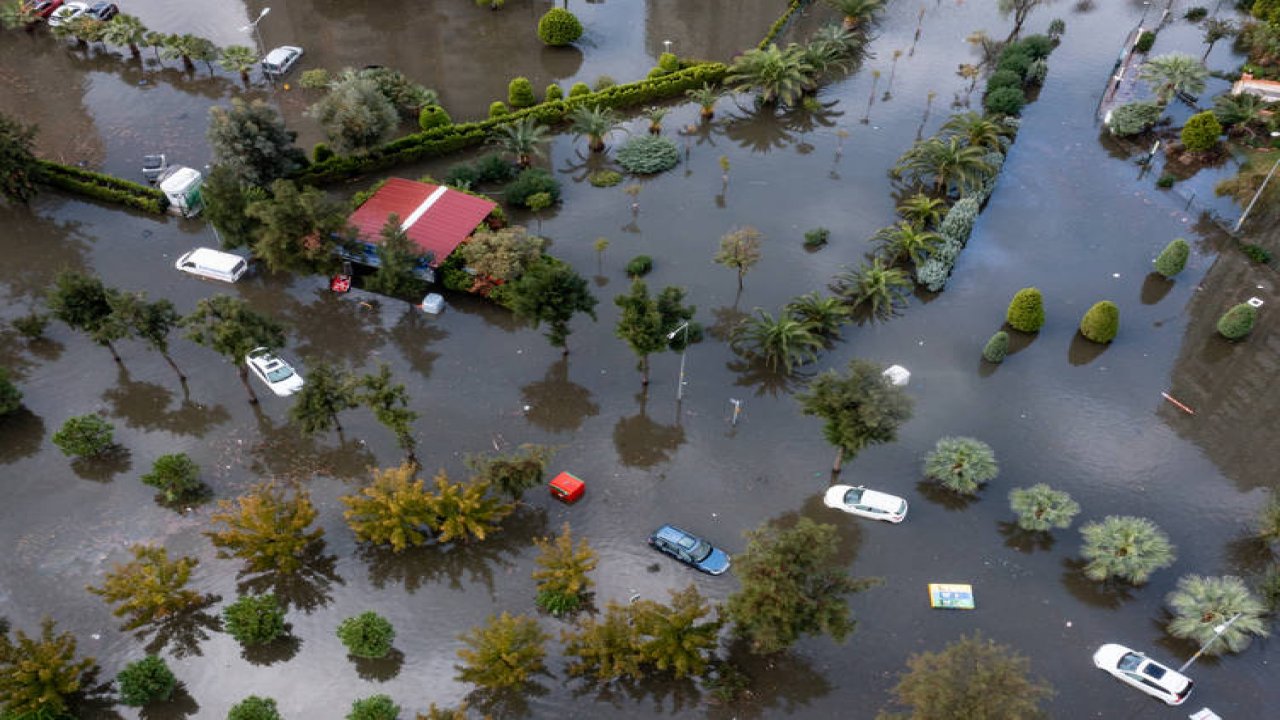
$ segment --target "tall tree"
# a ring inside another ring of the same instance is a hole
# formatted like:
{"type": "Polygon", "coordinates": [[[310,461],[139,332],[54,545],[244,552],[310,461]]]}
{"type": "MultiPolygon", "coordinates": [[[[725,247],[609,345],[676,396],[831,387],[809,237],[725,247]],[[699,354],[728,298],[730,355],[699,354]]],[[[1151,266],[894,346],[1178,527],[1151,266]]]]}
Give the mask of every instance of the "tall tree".
{"type": "Polygon", "coordinates": [[[683,349],[687,336],[683,333],[670,336],[682,322],[687,322],[692,318],[696,307],[683,305],[684,289],[668,286],[655,298],[649,296],[646,283],[638,279],[633,282],[630,294],[616,296],[614,302],[621,310],[615,334],[627,343],[639,359],[639,367],[642,377],[642,385],[647,386],[649,382],[649,355],[669,349],[678,350],[683,349]]]}
{"type": "Polygon", "coordinates": [[[358,381],[350,371],[322,361],[308,363],[307,380],[297,394],[288,416],[306,436],[335,429],[341,434],[343,430],[338,417],[339,412],[358,407],[358,381]]]}
{"type": "Polygon", "coordinates": [[[1220,40],[1235,36],[1239,31],[1236,25],[1228,20],[1213,17],[1206,19],[1203,23],[1203,39],[1207,46],[1200,61],[1205,61],[1216,43],[1220,40]]]}
{"type": "Polygon", "coordinates": [[[258,400],[249,382],[248,371],[244,358],[253,348],[264,347],[274,350],[284,345],[284,332],[282,327],[273,320],[251,310],[244,300],[224,295],[217,295],[197,301],[197,308],[180,322],[187,331],[187,338],[220,354],[237,368],[241,381],[249,395],[251,403],[256,404],[258,400]]]}
{"type": "Polygon", "coordinates": [[[15,631],[12,638],[7,630],[0,634],[0,705],[6,718],[38,720],[69,717],[72,698],[81,691],[98,668],[93,657],[76,658],[76,639],[69,631],[55,635],[55,622],[50,618],[44,618],[39,636],[29,636],[20,630],[15,631]]]}
{"type": "Polygon", "coordinates": [[[300,188],[290,180],[277,180],[272,184],[271,197],[249,204],[246,214],[261,223],[252,246],[253,252],[272,271],[329,272],[338,268],[340,261],[335,252],[346,240],[347,228],[347,208],[331,199],[322,191],[314,187],[300,188]]]}
{"type": "Polygon", "coordinates": [[[415,272],[423,258],[423,252],[409,237],[401,225],[401,219],[392,212],[380,232],[381,241],[376,248],[378,265],[374,273],[365,280],[364,287],[371,291],[394,297],[419,299],[425,283],[415,272]]]}
{"type": "Polygon", "coordinates": [[[429,539],[426,531],[437,523],[431,493],[425,489],[423,480],[416,477],[416,466],[406,463],[398,467],[383,470],[373,469],[373,480],[357,493],[338,498],[348,508],[342,512],[358,541],[388,546],[395,552],[425,544],[429,539]]]}
{"type": "Polygon", "coordinates": [[[733,633],[749,641],[753,653],[770,654],[785,650],[805,635],[829,635],[840,643],[853,632],[856,622],[851,618],[847,596],[880,584],[879,579],[855,579],[834,564],[838,541],[834,525],[816,523],[802,516],[794,527],[784,529],[768,523],[745,534],[748,544],[746,550],[735,558],[735,571],[741,582],[741,588],[729,597],[725,611],[734,624],[733,633]]]}
{"type": "Polygon", "coordinates": [[[430,502],[433,514],[433,529],[438,533],[437,540],[443,544],[457,540],[468,542],[473,539],[483,540],[500,528],[500,522],[513,510],[513,505],[490,495],[491,486],[484,481],[451,482],[443,469],[434,478],[435,492],[430,495],[430,502]]]}
{"type": "Polygon", "coordinates": [[[72,329],[86,334],[97,343],[107,348],[117,363],[122,362],[112,342],[128,337],[129,326],[120,315],[114,312],[112,302],[119,295],[118,291],[106,287],[98,277],[65,270],[57,276],[46,300],[52,315],[72,329]]]}
{"type": "Polygon", "coordinates": [[[128,548],[134,559],[126,564],[117,564],[104,578],[100,587],[88,586],[88,591],[103,598],[105,602],[117,604],[112,614],[128,619],[122,629],[130,630],[164,619],[203,602],[204,598],[201,594],[186,587],[198,559],[191,557],[182,557],[171,560],[165,547],[142,544],[136,544],[128,548]]]}
{"type": "Polygon", "coordinates": [[[590,292],[587,281],[566,264],[555,262],[545,262],[528,270],[513,284],[511,292],[511,306],[516,315],[531,321],[535,329],[545,322],[548,327],[546,336],[552,346],[562,348],[564,356],[570,352],[566,341],[570,333],[569,322],[576,313],[583,313],[596,320],[595,307],[598,301],[590,292]]]}
{"type": "Polygon", "coordinates": [[[535,559],[537,567],[531,575],[537,584],[536,605],[553,614],[558,615],[578,610],[586,600],[594,583],[588,574],[597,567],[598,556],[585,539],[580,537],[575,547],[569,523],[564,522],[561,534],[553,538],[547,537],[534,540],[540,552],[535,559]]]}
{"type": "Polygon", "coordinates": [[[169,353],[169,336],[180,324],[182,319],[171,302],[165,298],[149,303],[144,292],[133,293],[121,292],[108,297],[113,313],[120,317],[133,335],[143,340],[162,356],[183,382],[187,379],[169,353]]]}
{"type": "Polygon", "coordinates": [[[1184,93],[1196,94],[1204,91],[1208,71],[1199,59],[1184,53],[1170,53],[1151,58],[1139,68],[1139,77],[1152,85],[1160,104],[1166,104],[1177,95],[1184,93]]]}
{"type": "Polygon", "coordinates": [[[762,234],[752,226],[737,228],[723,236],[720,240],[719,248],[714,257],[714,261],[737,272],[738,288],[742,290],[744,277],[760,260],[762,234]]]}
{"type": "Polygon", "coordinates": [[[611,600],[599,618],[589,616],[580,618],[572,629],[564,630],[561,637],[565,656],[576,659],[568,664],[567,671],[570,676],[589,676],[597,682],[607,682],[621,678],[643,678],[641,658],[637,650],[639,643],[638,629],[633,621],[632,606],[623,606],[611,600]]]}
{"type": "Polygon", "coordinates": [[[1002,15],[1007,17],[1012,15],[1014,25],[1006,41],[1007,42],[1018,36],[1028,16],[1037,8],[1048,4],[1054,0],[998,0],[997,8],[1002,15]]]}
{"type": "Polygon", "coordinates": [[[415,448],[416,441],[412,433],[412,424],[419,415],[408,408],[409,400],[404,384],[393,384],[390,368],[385,364],[381,364],[377,375],[365,375],[360,381],[359,401],[374,412],[376,419],[395,434],[398,444],[406,453],[410,463],[416,464],[415,448]]]}
{"type": "Polygon", "coordinates": [[[909,717],[915,720],[952,720],[956,718],[1012,719],[1042,717],[1040,705],[1054,694],[1051,686],[1043,681],[1029,677],[1029,661],[1014,650],[976,634],[963,636],[939,652],[923,652],[912,655],[907,662],[908,671],[901,676],[891,693],[897,703],[911,709],[909,717]]]}
{"type": "Polygon", "coordinates": [[[734,327],[730,342],[732,349],[751,358],[761,360],[772,372],[780,370],[788,375],[799,365],[814,361],[824,342],[811,323],[784,313],[776,317],[761,308],[756,308],[754,315],[734,327]]]}
{"type": "Polygon", "coordinates": [[[140,59],[140,45],[144,42],[147,31],[140,19],[132,15],[120,13],[107,23],[103,32],[103,41],[109,44],[128,48],[135,61],[140,59]]]}
{"type": "Polygon", "coordinates": [[[377,83],[369,78],[360,76],[342,77],[332,84],[327,94],[307,110],[308,115],[321,124],[331,145],[341,153],[363,153],[381,143],[399,123],[399,117],[395,107],[380,91],[377,83]]]}
{"type": "Polygon", "coordinates": [[[250,72],[258,63],[257,52],[251,48],[241,45],[232,45],[222,49],[218,62],[225,71],[239,74],[246,88],[250,83],[250,72]]]}
{"type": "Polygon", "coordinates": [[[248,208],[255,203],[270,198],[266,190],[257,186],[245,184],[237,173],[229,165],[217,164],[212,167],[201,186],[201,195],[205,206],[202,214],[217,230],[223,248],[253,247],[262,223],[248,213],[248,208]]]}
{"type": "Polygon", "coordinates": [[[504,612],[499,616],[490,616],[485,625],[471,629],[459,638],[465,645],[456,652],[463,664],[455,666],[458,681],[472,683],[484,689],[497,690],[522,687],[532,680],[532,676],[545,672],[545,643],[549,639],[535,619],[520,615],[512,616],[504,612]]]}
{"type": "Polygon", "coordinates": [[[853,456],[869,445],[890,442],[896,439],[898,427],[911,417],[913,402],[902,387],[896,386],[884,376],[882,367],[870,361],[853,359],[844,374],[829,370],[814,378],[805,391],[797,396],[804,414],[816,416],[824,421],[823,432],[825,439],[837,448],[832,472],[840,472],[845,455],[853,456]]]}
{"type": "Polygon", "coordinates": [[[218,557],[225,558],[233,557],[245,560],[250,572],[275,572],[291,574],[301,569],[306,552],[325,534],[323,528],[310,529],[317,515],[306,490],[296,486],[290,496],[284,487],[270,481],[255,486],[233,500],[221,500],[209,520],[215,529],[205,533],[218,550],[218,557]]]}
{"type": "Polygon", "coordinates": [[[243,184],[266,188],[276,179],[285,176],[306,164],[305,154],[293,144],[297,133],[287,130],[281,117],[273,107],[258,99],[248,103],[233,97],[230,108],[215,107],[210,109],[210,122],[208,137],[213,155],[213,164],[227,166],[243,184]]]}
{"type": "Polygon", "coordinates": [[[635,649],[641,662],[678,679],[691,676],[703,676],[719,644],[719,632],[723,622],[719,617],[703,620],[713,612],[710,605],[693,584],[684,589],[670,592],[671,604],[664,605],[651,600],[640,600],[632,605],[632,617],[639,639],[635,649]]]}

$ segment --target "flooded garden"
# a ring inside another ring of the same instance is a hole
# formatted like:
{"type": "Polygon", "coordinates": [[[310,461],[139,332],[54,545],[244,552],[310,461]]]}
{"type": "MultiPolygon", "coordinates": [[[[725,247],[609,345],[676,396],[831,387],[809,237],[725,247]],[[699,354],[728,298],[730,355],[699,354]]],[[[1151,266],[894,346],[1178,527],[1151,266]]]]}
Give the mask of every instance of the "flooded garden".
{"type": "MultiPolygon", "coordinates": [[[[1,363],[24,394],[22,410],[0,419],[0,618],[31,634],[48,615],[102,666],[102,682],[151,651],[163,657],[182,684],[174,699],[138,710],[102,703],[82,710],[84,718],[221,718],[247,695],[275,698],[284,718],[343,717],[355,699],[386,693],[411,715],[461,703],[474,688],[456,679],[461,634],[501,612],[533,616],[549,636],[547,670],[513,702],[490,709],[498,717],[868,717],[894,708],[890,692],[910,657],[978,631],[1028,657],[1031,672],[1057,690],[1045,707],[1052,717],[1182,717],[1203,706],[1229,718],[1265,718],[1280,702],[1271,639],[1190,666],[1196,692],[1184,708],[1168,708],[1096,670],[1090,657],[1102,643],[1125,643],[1177,668],[1199,645],[1168,636],[1165,599],[1185,574],[1258,578],[1276,561],[1252,536],[1254,519],[1279,484],[1266,458],[1276,440],[1275,270],[1247,258],[1225,230],[1241,207],[1211,193],[1223,170],[1157,187],[1162,168],[1140,166],[1146,145],[1112,139],[1095,112],[1126,37],[1165,6],[1136,1],[1047,3],[1030,14],[1023,34],[1040,33],[1057,17],[1066,27],[943,292],[915,291],[892,317],[847,323],[814,360],[788,375],[734,351],[730,338],[741,320],[829,286],[844,269],[860,265],[910,192],[889,173],[912,144],[935,135],[953,113],[982,110],[982,85],[957,70],[982,58],[976,30],[1002,40],[1013,26],[991,3],[974,0],[891,1],[868,38],[867,57],[794,110],[759,106],[747,92],[726,95],[706,121],[695,102],[671,101],[662,126],[681,154],[674,170],[597,188],[587,178],[614,165],[570,132],[556,132],[535,164],[561,181],[560,202],[537,213],[508,206],[509,219],[548,239],[547,251],[589,280],[597,318],[574,317],[567,355],[510,311],[476,296],[448,291],[442,315],[371,293],[333,294],[324,275],[257,272],[226,286],[177,273],[173,261],[194,246],[220,246],[206,221],[153,216],[44,189],[28,206],[0,203],[1,363]],[[566,506],[536,487],[484,541],[420,546],[398,553],[355,540],[339,500],[405,458],[397,439],[365,408],[343,412],[342,431],[303,436],[289,420],[290,401],[265,393],[251,406],[230,362],[175,333],[170,351],[186,382],[142,341],[117,342],[121,362],[85,335],[54,322],[41,340],[24,340],[8,323],[41,308],[59,272],[95,273],[109,286],[171,300],[183,315],[217,292],[231,295],[284,326],[283,354],[302,369],[324,361],[372,374],[384,363],[407,391],[421,476],[467,477],[466,457],[535,443],[556,448],[548,477],[565,469],[586,482],[584,499],[566,506]],[[711,602],[724,602],[739,586],[734,573],[707,577],[653,552],[645,538],[663,523],[690,529],[735,556],[761,522],[792,525],[804,518],[836,526],[840,567],[884,582],[850,597],[857,628],[844,644],[808,637],[783,654],[758,656],[726,635],[720,654],[747,675],[749,691],[726,702],[695,681],[662,676],[600,686],[567,674],[559,636],[571,623],[535,607],[535,542],[568,524],[598,552],[593,605],[659,600],[692,583],[711,602]],[[206,537],[216,502],[165,508],[138,478],[167,453],[190,455],[216,500],[231,499],[263,480],[296,481],[308,490],[324,535],[300,572],[286,577],[250,575],[239,560],[218,558],[206,537]],[[832,479],[833,448],[796,398],[813,377],[858,358],[908,368],[914,412],[893,441],[864,448],[832,479]],[[88,591],[139,542],[198,559],[190,587],[219,601],[161,629],[122,630],[109,605],[88,591]],[[684,352],[655,352],[645,388],[632,349],[615,335],[630,259],[651,257],[650,288],[681,287],[704,336],[684,352]],[[1084,576],[1079,526],[1114,514],[1151,518],[1176,546],[1176,561],[1139,586],[1097,583],[1084,576]],[[922,473],[923,457],[945,436],[977,437],[994,449],[1000,472],[973,500],[942,491],[922,473]],[[221,605],[266,590],[283,599],[290,641],[250,653],[221,628],[221,605]],[[1018,530],[1006,495],[1041,482],[1069,492],[1082,509],[1072,528],[1034,536],[1018,530]],[[90,465],[69,461],[50,439],[67,418],[92,413],[111,422],[124,453],[90,465]],[[874,523],[823,506],[832,482],[866,486],[906,498],[910,515],[901,524],[874,523]],[[1046,321],[1038,333],[1014,333],[1003,363],[984,362],[983,346],[1004,324],[1009,298],[1026,286],[1042,291],[1046,321]],[[334,629],[361,612],[376,611],[396,628],[394,651],[381,660],[351,659],[334,629]],[[747,226],[760,232],[760,260],[743,276],[715,261],[722,236],[747,226]],[[1228,343],[1214,329],[1224,311],[1254,297],[1264,303],[1248,340],[1228,343]],[[1082,314],[1102,299],[1119,307],[1119,335],[1106,345],[1078,334],[1082,314]],[[1152,260],[1177,236],[1191,243],[1188,267],[1171,282],[1152,274],[1152,260]],[[975,610],[930,609],[929,583],[972,584],[975,610]],[[805,247],[806,232],[828,229],[826,245],[805,247]]],[[[160,32],[192,32],[221,45],[255,43],[241,28],[258,18],[263,45],[305,47],[298,70],[276,85],[174,60],[14,30],[0,35],[0,111],[37,125],[40,156],[140,181],[141,156],[158,151],[197,169],[213,160],[206,136],[209,108],[252,97],[277,106],[304,150],[325,138],[306,111],[323,93],[297,85],[299,69],[387,66],[434,90],[455,122],[481,120],[518,75],[535,87],[642,79],[665,53],[723,63],[758,43],[787,6],[782,0],[566,2],[586,30],[572,49],[544,48],[533,28],[552,3],[510,0],[498,11],[463,2],[310,0],[272,5],[215,0],[200,5],[137,0],[124,9],[160,32]]],[[[355,176],[324,187],[342,201],[387,177],[440,177],[484,148],[355,176]]],[[[1155,50],[1202,54],[1200,32],[1176,0],[1155,50]]],[[[840,16],[821,2],[802,4],[777,40],[800,42],[840,16]]],[[[1210,70],[1233,73],[1244,59],[1227,40],[1206,55],[1210,70]]],[[[649,119],[630,111],[605,156],[646,131],[649,119]]],[[[1245,227],[1249,241],[1274,248],[1274,234],[1263,224],[1245,227]]],[[[1204,103],[1228,83],[1213,77],[1204,103]]]]}

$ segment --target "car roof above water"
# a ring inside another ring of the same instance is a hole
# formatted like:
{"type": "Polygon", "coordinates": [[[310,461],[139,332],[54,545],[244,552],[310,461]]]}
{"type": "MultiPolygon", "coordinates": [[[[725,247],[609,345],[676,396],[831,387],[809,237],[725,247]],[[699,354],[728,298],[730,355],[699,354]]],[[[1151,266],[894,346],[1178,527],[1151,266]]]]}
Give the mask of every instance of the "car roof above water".
{"type": "Polygon", "coordinates": [[[655,537],[677,544],[683,544],[692,537],[690,534],[672,525],[664,525],[654,533],[655,537]]]}
{"type": "Polygon", "coordinates": [[[187,260],[205,268],[220,272],[231,273],[245,260],[241,256],[216,250],[201,247],[193,250],[187,255],[187,260]]]}

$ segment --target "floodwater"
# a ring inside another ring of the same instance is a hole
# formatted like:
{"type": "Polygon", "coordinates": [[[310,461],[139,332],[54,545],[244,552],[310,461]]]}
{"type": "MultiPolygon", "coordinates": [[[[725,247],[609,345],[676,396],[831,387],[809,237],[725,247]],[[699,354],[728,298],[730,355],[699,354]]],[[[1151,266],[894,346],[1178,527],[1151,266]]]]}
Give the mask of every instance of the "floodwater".
{"type": "MultiPolygon", "coordinates": [[[[1267,314],[1249,341],[1231,346],[1212,334],[1222,310],[1252,296],[1277,304],[1274,273],[1245,263],[1211,223],[1100,138],[1093,111],[1123,37],[1144,12],[1142,2],[1055,4],[1031,17],[1033,31],[1062,16],[1068,31],[946,293],[916,300],[892,322],[849,327],[813,372],[860,357],[909,367],[916,412],[896,443],[862,452],[842,476],[908,497],[912,515],[898,527],[851,519],[821,507],[832,451],[791,397],[792,384],[739,361],[722,339],[734,317],[822,287],[841,265],[858,262],[873,231],[893,221],[894,189],[884,171],[915,138],[935,131],[968,84],[954,70],[971,56],[963,37],[981,27],[1000,37],[1008,28],[983,2],[895,3],[861,71],[822,90],[823,110],[773,117],[724,100],[713,124],[681,137],[688,156],[678,169],[643,182],[636,213],[621,188],[595,189],[584,180],[595,161],[567,134],[552,142],[546,162],[565,182],[564,203],[540,221],[555,253],[595,280],[600,320],[575,322],[567,361],[534,331],[481,302],[451,295],[444,315],[424,318],[403,302],[328,295],[320,277],[259,276],[226,288],[178,275],[170,264],[182,250],[216,241],[203,223],[146,217],[45,192],[28,208],[0,207],[2,318],[24,315],[60,269],[94,270],[110,285],[172,299],[183,312],[216,291],[239,295],[289,328],[288,358],[372,368],[385,361],[410,390],[423,465],[461,476],[463,455],[535,441],[560,446],[553,465],[588,480],[586,500],[565,508],[534,492],[501,534],[481,544],[392,555],[355,546],[336,498],[401,457],[391,436],[361,410],[344,417],[345,434],[302,440],[286,422],[288,403],[268,396],[251,408],[230,366],[208,351],[176,338],[172,354],[192,379],[184,389],[162,359],[137,343],[121,343],[124,364],[61,325],[32,345],[5,331],[0,362],[18,375],[27,410],[1,423],[0,615],[28,630],[51,613],[111,675],[150,647],[163,653],[184,683],[184,695],[145,718],[219,718],[245,694],[275,696],[286,717],[338,718],[355,698],[387,692],[409,712],[460,701],[470,688],[453,680],[457,635],[497,611],[534,612],[531,540],[568,522],[600,552],[596,605],[637,594],[656,599],[691,582],[718,601],[734,590],[734,577],[704,578],[651,554],[642,539],[656,525],[672,521],[739,552],[742,532],[766,520],[808,516],[840,527],[842,559],[855,574],[882,577],[886,583],[851,600],[860,627],[846,645],[808,639],[782,658],[754,659],[729,646],[754,678],[750,700],[716,707],[692,684],[657,680],[602,690],[565,677],[553,642],[549,676],[499,714],[538,717],[874,717],[908,656],[976,630],[1018,648],[1059,693],[1049,706],[1054,717],[1176,718],[1205,705],[1227,718],[1265,718],[1280,702],[1271,643],[1192,667],[1197,689],[1186,711],[1168,708],[1098,673],[1089,656],[1103,642],[1123,642],[1177,665],[1195,649],[1164,636],[1162,599],[1182,574],[1257,573],[1267,560],[1244,538],[1249,520],[1276,480],[1265,449],[1277,444],[1276,334],[1267,314]],[[136,480],[161,453],[190,453],[219,497],[229,497],[263,477],[299,478],[312,490],[327,543],[300,578],[243,577],[201,537],[210,509],[172,513],[136,480]],[[195,586],[228,602],[239,592],[272,588],[289,600],[293,642],[247,657],[217,626],[217,607],[139,637],[119,631],[108,607],[83,590],[139,541],[200,557],[195,586]],[[1079,523],[1114,513],[1151,516],[1178,544],[1178,562],[1141,588],[1111,591],[1082,579],[1075,529],[1037,545],[1011,532],[1007,490],[1041,481],[1069,491],[1084,506],[1079,523]],[[656,259],[650,286],[685,286],[709,337],[688,351],[686,398],[676,404],[677,355],[655,357],[651,389],[643,394],[632,354],[612,333],[625,261],[642,252],[656,259]],[[941,435],[977,436],[995,447],[1002,473],[975,502],[957,503],[920,484],[920,458],[941,435]],[[983,367],[979,353],[1018,287],[1043,289],[1049,322],[998,368],[983,367]],[[70,465],[47,439],[68,416],[104,412],[129,454],[111,464],[70,465]],[[395,623],[397,655],[379,664],[352,663],[333,634],[341,619],[371,608],[395,623]],[[745,224],[765,233],[764,258],[738,294],[734,273],[711,263],[719,235],[745,224]],[[1075,337],[1079,315],[1101,298],[1119,303],[1123,329],[1114,344],[1100,349],[1075,337]],[[1189,269],[1172,284],[1149,278],[1151,257],[1179,234],[1196,247],[1189,269]],[[955,613],[927,609],[927,582],[972,582],[979,609],[955,613]],[[832,244],[813,254],[801,247],[804,230],[830,227],[832,244]],[[1160,398],[1165,391],[1196,410],[1188,416],[1160,398]],[[744,402],[740,423],[730,426],[731,398],[744,402]],[[611,240],[602,258],[592,247],[597,236],[611,240]]],[[[544,82],[643,75],[669,38],[680,52],[708,37],[719,58],[756,42],[781,2],[717,14],[691,2],[571,2],[589,26],[580,64],[547,55],[519,36],[547,3],[512,2],[498,14],[457,3],[311,1],[276,7],[260,27],[266,44],[303,43],[309,64],[388,64],[439,90],[456,118],[480,112],[518,72],[544,82]]],[[[144,67],[15,32],[0,39],[5,86],[0,108],[41,124],[44,152],[130,177],[140,154],[161,145],[200,165],[206,109],[240,92],[237,78],[144,67]]],[[[261,4],[143,2],[131,6],[149,25],[230,42],[261,4]]],[[[257,89],[280,102],[307,143],[319,136],[299,115],[301,94],[257,89]]],[[[665,123],[669,133],[697,121],[696,108],[677,106],[665,123]]],[[[1220,42],[1210,66],[1232,68],[1239,60],[1220,42]]],[[[816,27],[827,11],[812,7],[794,30],[816,27]]],[[[408,178],[447,167],[439,162],[400,170],[408,178]]],[[[1195,53],[1196,31],[1173,27],[1195,53]]],[[[89,717],[140,717],[122,708],[89,717]]]]}

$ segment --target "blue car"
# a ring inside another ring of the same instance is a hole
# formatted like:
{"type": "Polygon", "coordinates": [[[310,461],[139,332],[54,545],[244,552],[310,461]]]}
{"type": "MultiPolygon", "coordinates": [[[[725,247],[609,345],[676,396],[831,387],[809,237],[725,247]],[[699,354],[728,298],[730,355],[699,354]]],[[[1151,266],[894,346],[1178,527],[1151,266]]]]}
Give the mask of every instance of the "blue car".
{"type": "Polygon", "coordinates": [[[649,536],[648,542],[652,547],[702,571],[712,575],[721,575],[730,568],[730,556],[723,551],[716,548],[706,541],[673,525],[664,525],[649,536]]]}

